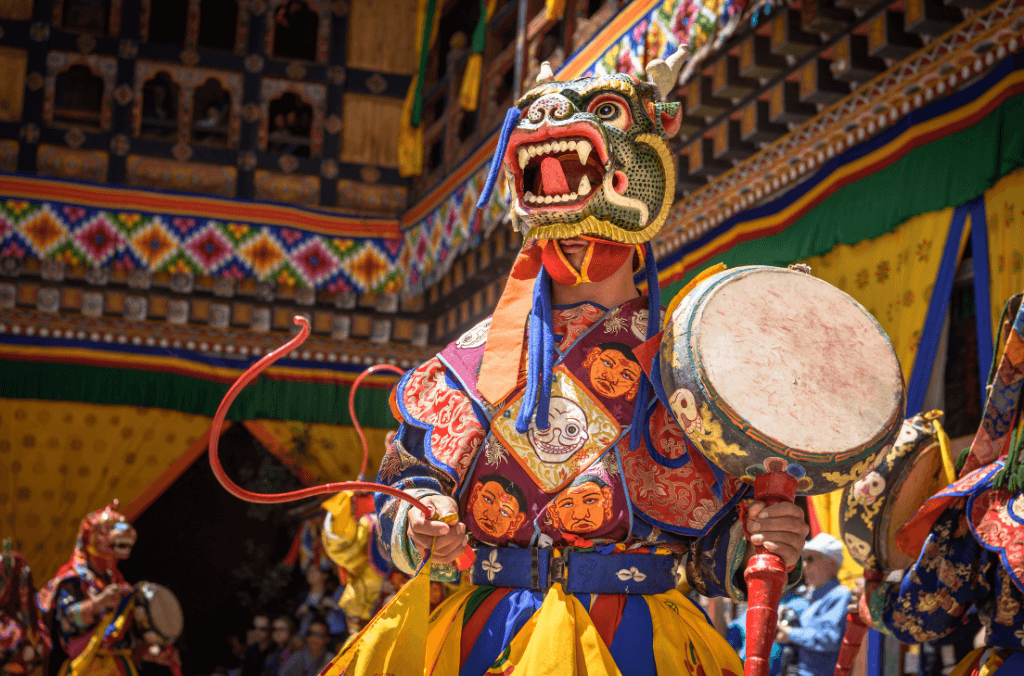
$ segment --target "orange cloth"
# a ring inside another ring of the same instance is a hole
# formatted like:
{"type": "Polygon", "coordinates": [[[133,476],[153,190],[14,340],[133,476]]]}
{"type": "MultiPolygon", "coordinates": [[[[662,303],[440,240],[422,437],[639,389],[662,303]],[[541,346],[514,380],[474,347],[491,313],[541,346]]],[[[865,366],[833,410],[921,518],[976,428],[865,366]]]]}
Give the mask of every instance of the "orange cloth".
{"type": "Polygon", "coordinates": [[[490,404],[496,405],[515,389],[522,355],[526,323],[532,306],[533,286],[541,268],[542,247],[528,244],[520,252],[513,266],[494,314],[488,336],[477,386],[480,393],[490,404]]]}

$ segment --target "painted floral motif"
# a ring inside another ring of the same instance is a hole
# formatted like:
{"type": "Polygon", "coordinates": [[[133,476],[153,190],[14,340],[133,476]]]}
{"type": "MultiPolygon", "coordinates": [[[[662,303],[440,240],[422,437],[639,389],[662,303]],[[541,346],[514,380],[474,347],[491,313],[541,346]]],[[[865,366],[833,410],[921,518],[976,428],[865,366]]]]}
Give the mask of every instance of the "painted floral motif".
{"type": "Polygon", "coordinates": [[[592,304],[583,304],[570,308],[553,310],[553,331],[556,336],[564,336],[558,346],[560,350],[565,350],[604,316],[606,311],[592,304]]]}
{"type": "Polygon", "coordinates": [[[429,438],[429,452],[438,461],[449,467],[455,472],[460,483],[464,480],[470,464],[485,436],[485,432],[473,412],[471,400],[464,391],[452,389],[445,383],[445,367],[435,358],[416,368],[401,393],[402,401],[409,415],[417,422],[427,427],[429,438]]]}

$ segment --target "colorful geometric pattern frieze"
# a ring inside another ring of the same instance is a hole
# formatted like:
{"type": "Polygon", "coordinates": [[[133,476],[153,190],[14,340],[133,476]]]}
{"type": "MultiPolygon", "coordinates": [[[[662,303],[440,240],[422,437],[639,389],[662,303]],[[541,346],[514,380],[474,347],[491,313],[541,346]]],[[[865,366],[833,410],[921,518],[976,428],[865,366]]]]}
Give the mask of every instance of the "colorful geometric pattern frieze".
{"type": "Polygon", "coordinates": [[[272,281],[282,286],[300,286],[337,292],[392,293],[402,289],[403,276],[399,261],[403,244],[402,239],[345,237],[245,220],[235,220],[118,209],[115,204],[102,208],[55,200],[25,199],[0,193],[0,256],[60,260],[67,264],[211,276],[272,281]]]}

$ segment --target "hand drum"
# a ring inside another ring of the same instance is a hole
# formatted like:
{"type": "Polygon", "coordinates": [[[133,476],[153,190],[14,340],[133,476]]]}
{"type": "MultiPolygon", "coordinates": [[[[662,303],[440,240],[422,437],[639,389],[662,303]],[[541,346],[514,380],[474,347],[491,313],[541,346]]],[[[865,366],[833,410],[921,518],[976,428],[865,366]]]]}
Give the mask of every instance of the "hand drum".
{"type": "Polygon", "coordinates": [[[175,642],[183,630],[183,614],[179,601],[169,588],[150,582],[139,582],[135,588],[135,608],[134,615],[136,632],[143,638],[147,632],[155,632],[158,645],[165,645],[175,642]]]}
{"type": "Polygon", "coordinates": [[[932,411],[906,419],[893,446],[879,454],[869,472],[843,490],[839,513],[839,524],[843,539],[852,557],[865,569],[886,572],[908,568],[917,558],[899,550],[896,545],[896,533],[929,498],[949,483],[944,471],[940,447],[932,421],[941,417],[941,412],[932,411]]]}
{"type": "MultiPolygon", "coordinates": [[[[676,421],[705,457],[727,472],[755,486],[755,497],[770,504],[796,496],[831,492],[851,483],[898,434],[904,413],[904,384],[899,364],[889,340],[873,317],[853,298],[836,288],[801,271],[752,265],[725,271],[700,282],[683,300],[668,319],[661,346],[660,370],[663,387],[676,421]]],[[[746,676],[766,676],[779,600],[787,576],[780,558],[759,546],[745,573],[748,589],[746,676]]]]}
{"type": "Polygon", "coordinates": [[[895,439],[904,417],[904,387],[901,369],[889,339],[872,316],[856,300],[834,286],[797,270],[752,265],[728,270],[708,278],[691,291],[668,319],[661,346],[661,380],[676,420],[706,458],[734,476],[751,483],[766,472],[783,471],[797,478],[797,493],[805,495],[826,493],[843,488],[867,468],[876,453],[895,439]]]}

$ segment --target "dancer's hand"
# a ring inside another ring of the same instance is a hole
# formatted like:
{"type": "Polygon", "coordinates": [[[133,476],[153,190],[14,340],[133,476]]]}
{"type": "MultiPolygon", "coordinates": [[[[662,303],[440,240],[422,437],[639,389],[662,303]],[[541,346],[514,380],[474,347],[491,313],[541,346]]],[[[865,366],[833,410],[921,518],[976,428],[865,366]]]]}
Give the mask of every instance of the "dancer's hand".
{"type": "Polygon", "coordinates": [[[101,612],[116,608],[123,597],[133,592],[133,588],[125,584],[111,583],[106,586],[100,593],[93,598],[94,608],[101,612]]]}
{"type": "Polygon", "coordinates": [[[784,501],[768,506],[759,501],[752,501],[748,507],[748,517],[745,525],[752,544],[758,546],[764,546],[768,551],[781,557],[788,571],[795,567],[801,558],[804,542],[809,531],[803,511],[793,502],[784,501]]]}
{"type": "MultiPolygon", "coordinates": [[[[410,508],[407,532],[413,544],[422,555],[429,549],[433,549],[432,561],[438,563],[449,563],[455,560],[463,551],[468,541],[465,525],[461,521],[451,524],[430,520],[417,507],[410,508]]],[[[458,504],[452,497],[438,495],[433,495],[420,499],[424,504],[433,508],[439,517],[458,512],[458,504]]]]}

